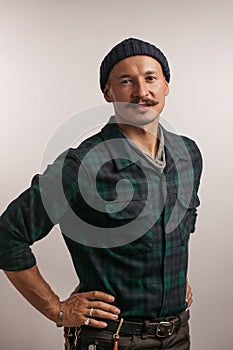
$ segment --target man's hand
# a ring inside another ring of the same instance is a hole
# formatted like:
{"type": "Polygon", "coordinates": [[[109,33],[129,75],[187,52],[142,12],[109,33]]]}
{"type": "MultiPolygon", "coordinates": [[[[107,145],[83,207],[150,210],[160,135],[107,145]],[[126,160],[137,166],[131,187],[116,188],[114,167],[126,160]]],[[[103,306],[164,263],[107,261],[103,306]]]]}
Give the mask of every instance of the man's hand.
{"type": "Polygon", "coordinates": [[[192,304],[193,300],[193,296],[191,288],[189,284],[189,282],[187,278],[186,281],[186,301],[188,305],[189,308],[192,304]]]}
{"type": "Polygon", "coordinates": [[[93,327],[101,328],[105,328],[108,324],[106,322],[98,320],[98,318],[104,319],[115,320],[117,319],[120,312],[118,308],[110,304],[114,301],[114,297],[106,293],[98,291],[91,291],[89,292],[77,293],[73,293],[68,299],[64,301],[62,308],[63,314],[63,326],[68,327],[78,326],[82,326],[87,319],[89,319],[89,325],[93,327]]]}
{"type": "MultiPolygon", "coordinates": [[[[111,304],[114,300],[114,297],[106,293],[98,291],[93,291],[82,293],[77,293],[78,287],[68,299],[64,301],[62,306],[63,318],[62,325],[68,327],[84,325],[85,321],[89,318],[89,324],[94,327],[103,328],[107,326],[106,322],[95,319],[98,318],[117,320],[120,310],[111,304]]],[[[37,309],[49,319],[56,323],[58,321],[59,307],[59,298],[44,279],[41,274],[37,266],[36,265],[31,268],[19,271],[5,271],[7,276],[21,294],[37,309]]]]}

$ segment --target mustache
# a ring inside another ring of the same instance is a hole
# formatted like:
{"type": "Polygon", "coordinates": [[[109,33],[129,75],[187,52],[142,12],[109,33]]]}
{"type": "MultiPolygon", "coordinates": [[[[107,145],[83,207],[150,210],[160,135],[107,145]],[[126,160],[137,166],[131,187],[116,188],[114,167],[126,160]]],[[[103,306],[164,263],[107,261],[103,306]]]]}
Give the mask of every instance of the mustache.
{"type": "Polygon", "coordinates": [[[135,107],[131,105],[135,104],[140,104],[138,103],[145,104],[147,106],[156,106],[159,102],[156,101],[152,99],[146,98],[144,98],[136,97],[132,99],[129,104],[126,105],[126,108],[131,108],[135,107]]]}

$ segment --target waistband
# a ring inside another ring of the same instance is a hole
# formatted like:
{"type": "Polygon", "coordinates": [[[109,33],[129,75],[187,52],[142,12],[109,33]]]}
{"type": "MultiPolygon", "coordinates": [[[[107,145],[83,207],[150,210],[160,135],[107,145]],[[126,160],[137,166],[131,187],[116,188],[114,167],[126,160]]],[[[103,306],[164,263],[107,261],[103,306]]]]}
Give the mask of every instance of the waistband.
{"type": "MultiPolygon", "coordinates": [[[[160,338],[164,338],[170,336],[177,331],[179,327],[186,324],[190,317],[189,309],[185,310],[175,316],[165,317],[160,318],[152,320],[144,319],[140,321],[132,321],[128,319],[123,320],[123,322],[120,328],[119,334],[123,336],[124,335],[152,335],[156,336],[160,338]]],[[[66,337],[68,337],[70,342],[73,338],[77,337],[77,333],[81,332],[81,328],[92,328],[89,326],[83,326],[81,327],[64,328],[64,332],[66,337]]],[[[119,326],[120,321],[118,320],[114,321],[110,320],[105,320],[109,325],[105,328],[100,330],[112,332],[114,335],[117,330],[119,326]]]]}
{"type": "MultiPolygon", "coordinates": [[[[189,320],[190,315],[188,309],[175,316],[161,318],[153,320],[149,320],[145,319],[140,322],[128,321],[127,319],[123,321],[120,330],[120,334],[131,335],[139,335],[144,334],[151,335],[155,335],[159,337],[166,337],[172,335],[179,327],[183,325],[189,320]]],[[[115,332],[119,325],[119,321],[107,320],[108,326],[103,329],[111,332],[115,332]]]]}

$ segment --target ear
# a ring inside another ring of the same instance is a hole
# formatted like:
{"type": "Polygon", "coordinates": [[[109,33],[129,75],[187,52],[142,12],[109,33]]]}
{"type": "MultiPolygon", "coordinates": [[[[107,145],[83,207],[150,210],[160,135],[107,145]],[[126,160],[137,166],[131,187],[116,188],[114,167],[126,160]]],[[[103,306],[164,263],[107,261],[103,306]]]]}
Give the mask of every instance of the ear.
{"type": "Polygon", "coordinates": [[[169,93],[170,89],[169,90],[169,85],[167,81],[165,81],[165,89],[164,93],[165,91],[165,95],[166,97],[169,93]]]}
{"type": "Polygon", "coordinates": [[[110,89],[108,83],[107,83],[104,90],[104,97],[106,101],[110,103],[111,102],[113,101],[112,98],[110,91],[110,89]]]}

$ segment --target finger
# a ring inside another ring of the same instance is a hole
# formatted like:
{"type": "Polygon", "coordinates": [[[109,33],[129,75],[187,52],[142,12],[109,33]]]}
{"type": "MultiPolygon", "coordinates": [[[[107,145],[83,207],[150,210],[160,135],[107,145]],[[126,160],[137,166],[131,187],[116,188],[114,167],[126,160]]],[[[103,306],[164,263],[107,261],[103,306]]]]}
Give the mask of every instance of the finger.
{"type": "Polygon", "coordinates": [[[87,308],[84,314],[86,317],[99,318],[103,318],[115,320],[117,319],[120,313],[120,309],[112,305],[102,302],[91,302],[90,306],[92,307],[88,308],[87,308]]]}
{"type": "Polygon", "coordinates": [[[97,328],[106,328],[107,326],[107,322],[101,321],[91,318],[86,318],[84,322],[82,323],[85,325],[86,325],[97,328]],[[89,320],[88,322],[86,321],[89,320]]]}
{"type": "Polygon", "coordinates": [[[99,300],[109,302],[113,302],[115,300],[114,296],[111,295],[107,293],[99,291],[91,291],[89,292],[84,292],[82,293],[85,298],[89,300],[99,300]]]}
{"type": "Polygon", "coordinates": [[[193,301],[192,293],[191,290],[190,290],[186,297],[186,301],[188,305],[188,307],[190,307],[193,301]]]}
{"type": "MultiPolygon", "coordinates": [[[[118,319],[119,313],[119,311],[117,314],[115,313],[108,312],[98,309],[91,308],[85,316],[88,318],[94,318],[114,320],[118,319]]],[[[117,312],[119,310],[118,308],[117,312]]]]}
{"type": "Polygon", "coordinates": [[[89,302],[89,309],[93,308],[95,311],[95,312],[99,310],[101,311],[105,311],[113,314],[117,314],[117,316],[120,312],[120,309],[117,307],[113,305],[100,301],[91,301],[93,302],[89,302]]]}
{"type": "Polygon", "coordinates": [[[190,289],[191,288],[187,289],[186,294],[186,299],[188,299],[191,295],[192,294],[190,289]]]}

